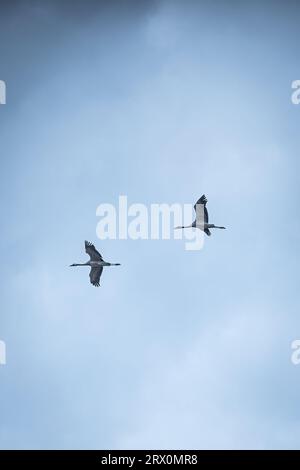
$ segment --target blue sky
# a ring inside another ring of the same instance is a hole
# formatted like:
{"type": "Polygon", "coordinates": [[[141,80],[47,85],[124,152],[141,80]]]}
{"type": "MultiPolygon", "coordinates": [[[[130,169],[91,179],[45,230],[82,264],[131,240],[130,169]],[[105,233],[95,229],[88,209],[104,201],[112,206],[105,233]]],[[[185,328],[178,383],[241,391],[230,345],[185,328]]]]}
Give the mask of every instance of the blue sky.
{"type": "Polygon", "coordinates": [[[300,107],[291,103],[291,83],[299,77],[299,7],[296,2],[211,2],[201,1],[105,2],[38,2],[0,3],[0,78],[7,84],[7,104],[0,107],[2,244],[0,339],[7,343],[7,366],[0,366],[0,449],[86,448],[114,449],[123,448],[299,448],[300,416],[299,408],[300,368],[291,363],[291,342],[300,337],[298,281],[299,247],[299,137],[300,107]],[[205,192],[212,221],[227,226],[227,231],[216,231],[200,252],[185,252],[184,241],[96,240],[96,207],[102,203],[117,203],[119,195],[127,195],[129,202],[152,203],[193,202],[205,192]],[[104,270],[101,289],[91,287],[86,268],[70,269],[67,265],[85,260],[83,240],[94,242],[105,258],[123,266],[104,270]]]}

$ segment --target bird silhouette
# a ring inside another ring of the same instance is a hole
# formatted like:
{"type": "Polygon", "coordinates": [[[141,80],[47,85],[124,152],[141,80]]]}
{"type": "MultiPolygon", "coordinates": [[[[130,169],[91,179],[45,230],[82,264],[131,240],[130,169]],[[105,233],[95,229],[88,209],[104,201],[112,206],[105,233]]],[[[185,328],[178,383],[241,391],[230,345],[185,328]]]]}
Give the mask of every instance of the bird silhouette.
{"type": "Polygon", "coordinates": [[[207,209],[206,205],[207,203],[207,199],[205,195],[203,194],[198,200],[194,206],[194,207],[196,214],[196,218],[192,224],[187,226],[179,226],[174,228],[176,229],[193,228],[197,228],[203,231],[209,236],[211,235],[210,229],[213,228],[221,229],[225,229],[225,227],[221,226],[217,226],[213,224],[209,224],[209,218],[207,209]]]}
{"type": "Polygon", "coordinates": [[[119,266],[121,263],[109,263],[103,260],[103,258],[99,252],[98,252],[93,244],[85,240],[85,249],[86,253],[90,256],[90,260],[85,263],[75,263],[70,265],[71,267],[76,266],[90,266],[91,268],[89,276],[91,284],[97,287],[101,286],[100,285],[100,279],[104,266],[119,266]]]}

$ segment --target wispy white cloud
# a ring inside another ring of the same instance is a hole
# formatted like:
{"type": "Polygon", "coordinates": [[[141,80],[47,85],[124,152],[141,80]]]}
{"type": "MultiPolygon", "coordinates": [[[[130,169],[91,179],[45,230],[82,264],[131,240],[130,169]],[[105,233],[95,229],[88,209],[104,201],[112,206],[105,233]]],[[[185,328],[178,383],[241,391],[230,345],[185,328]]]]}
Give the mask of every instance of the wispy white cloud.
{"type": "MultiPolygon", "coordinates": [[[[133,430],[126,435],[120,437],[116,444],[116,448],[162,448],[166,449],[187,448],[204,449],[225,448],[291,448],[298,445],[297,438],[300,424],[298,419],[290,417],[283,419],[280,412],[267,404],[268,396],[272,402],[272,394],[277,393],[274,389],[278,380],[278,364],[282,362],[280,357],[285,328],[284,319],[277,312],[256,304],[250,305],[246,302],[225,313],[225,319],[216,321],[212,319],[209,326],[195,335],[195,339],[174,357],[173,352],[161,351],[153,357],[152,366],[147,370],[137,403],[135,413],[132,417],[133,430]]],[[[282,407],[286,408],[289,398],[287,393],[282,393],[279,399],[282,407]]],[[[289,345],[287,341],[285,345],[287,356],[289,352],[289,345]]],[[[285,367],[289,367],[288,358],[285,367]]]]}

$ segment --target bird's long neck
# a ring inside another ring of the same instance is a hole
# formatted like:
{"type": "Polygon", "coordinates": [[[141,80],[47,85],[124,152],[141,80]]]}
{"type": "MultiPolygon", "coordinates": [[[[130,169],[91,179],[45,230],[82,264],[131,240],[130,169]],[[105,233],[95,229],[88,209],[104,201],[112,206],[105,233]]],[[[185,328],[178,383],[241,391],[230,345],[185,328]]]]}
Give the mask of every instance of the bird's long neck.
{"type": "Polygon", "coordinates": [[[174,228],[174,230],[179,229],[189,228],[193,227],[192,223],[191,225],[185,226],[178,226],[174,228]]]}
{"type": "Polygon", "coordinates": [[[70,266],[85,266],[88,264],[86,263],[75,263],[70,266]]]}

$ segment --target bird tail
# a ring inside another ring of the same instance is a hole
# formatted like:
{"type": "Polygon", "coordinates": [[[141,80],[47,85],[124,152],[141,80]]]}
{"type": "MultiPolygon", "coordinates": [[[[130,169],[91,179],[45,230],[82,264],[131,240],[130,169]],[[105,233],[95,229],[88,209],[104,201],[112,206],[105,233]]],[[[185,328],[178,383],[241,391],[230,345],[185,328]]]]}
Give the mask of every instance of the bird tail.
{"type": "Polygon", "coordinates": [[[209,229],[207,228],[203,231],[209,236],[211,236],[211,233],[209,229]]]}

